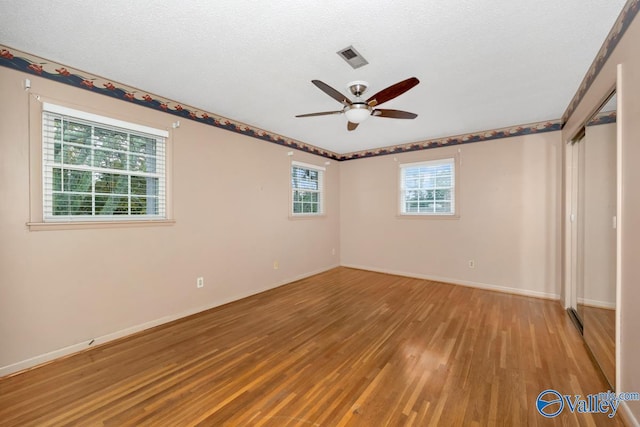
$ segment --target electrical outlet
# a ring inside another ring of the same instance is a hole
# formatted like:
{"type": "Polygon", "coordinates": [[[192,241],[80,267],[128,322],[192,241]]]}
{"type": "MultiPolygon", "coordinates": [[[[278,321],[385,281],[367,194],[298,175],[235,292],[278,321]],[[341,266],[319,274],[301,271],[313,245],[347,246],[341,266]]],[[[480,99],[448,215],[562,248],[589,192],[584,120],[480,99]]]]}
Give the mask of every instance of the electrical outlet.
{"type": "Polygon", "coordinates": [[[468,263],[468,267],[472,269],[475,268],[475,260],[469,260],[468,263]]]}
{"type": "Polygon", "coordinates": [[[279,269],[279,261],[275,260],[273,263],[273,269],[275,270],[279,269]]]}
{"type": "Polygon", "coordinates": [[[332,250],[331,254],[334,255],[336,254],[336,249],[334,248],[332,248],[332,250]]]}
{"type": "Polygon", "coordinates": [[[197,288],[203,288],[204,286],[204,278],[202,277],[198,277],[196,281],[196,284],[197,288]]]}

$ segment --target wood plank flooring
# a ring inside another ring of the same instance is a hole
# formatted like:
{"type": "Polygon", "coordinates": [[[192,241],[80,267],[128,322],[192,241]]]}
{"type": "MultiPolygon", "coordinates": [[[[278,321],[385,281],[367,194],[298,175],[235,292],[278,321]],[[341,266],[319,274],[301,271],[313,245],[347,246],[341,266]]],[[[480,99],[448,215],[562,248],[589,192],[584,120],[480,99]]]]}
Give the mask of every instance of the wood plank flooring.
{"type": "Polygon", "coordinates": [[[568,394],[587,394],[607,391],[606,381],[591,361],[582,340],[558,302],[510,295],[445,284],[338,267],[328,272],[128,337],[0,380],[0,426],[57,426],[61,425],[154,426],[428,426],[623,425],[619,414],[612,420],[601,414],[573,414],[565,409],[557,418],[545,419],[534,409],[537,394],[549,388],[568,394]]]}
{"type": "Polygon", "coordinates": [[[611,384],[615,383],[615,374],[616,370],[615,365],[615,310],[587,306],[583,307],[584,338],[594,357],[599,364],[605,376],[611,384]]]}

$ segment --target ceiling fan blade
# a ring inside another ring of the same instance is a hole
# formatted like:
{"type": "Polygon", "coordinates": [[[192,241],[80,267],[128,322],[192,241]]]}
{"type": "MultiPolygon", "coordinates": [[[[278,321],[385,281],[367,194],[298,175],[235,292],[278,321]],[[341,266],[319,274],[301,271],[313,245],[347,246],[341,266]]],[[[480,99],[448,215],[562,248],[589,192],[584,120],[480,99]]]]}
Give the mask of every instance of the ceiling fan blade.
{"type": "Polygon", "coordinates": [[[323,112],[311,113],[298,115],[294,116],[298,118],[305,117],[310,117],[328,115],[342,114],[343,113],[342,109],[337,111],[333,111],[323,112]]]}
{"type": "Polygon", "coordinates": [[[321,90],[339,102],[346,106],[353,103],[345,96],[335,89],[326,84],[319,80],[312,80],[312,83],[318,87],[321,90]]]}
{"type": "Polygon", "coordinates": [[[379,105],[392,99],[402,94],[415,86],[420,82],[416,77],[412,77],[388,87],[377,93],[371,97],[366,101],[369,106],[373,107],[379,105]]]}
{"type": "Polygon", "coordinates": [[[399,110],[387,109],[375,109],[372,113],[373,116],[390,118],[403,119],[415,119],[417,116],[417,114],[409,112],[399,110]]]}
{"type": "Polygon", "coordinates": [[[348,122],[347,127],[348,131],[352,131],[356,129],[358,127],[358,123],[348,122]]]}

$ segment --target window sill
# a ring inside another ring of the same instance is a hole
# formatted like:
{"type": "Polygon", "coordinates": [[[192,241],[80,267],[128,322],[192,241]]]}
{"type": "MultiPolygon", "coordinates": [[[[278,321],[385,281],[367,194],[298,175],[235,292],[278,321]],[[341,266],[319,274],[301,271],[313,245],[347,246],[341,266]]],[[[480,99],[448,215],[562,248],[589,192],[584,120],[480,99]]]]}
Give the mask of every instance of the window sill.
{"type": "Polygon", "coordinates": [[[327,215],[325,214],[299,214],[297,215],[289,214],[289,219],[292,220],[301,220],[318,219],[322,219],[327,217],[327,215]]]}
{"type": "Polygon", "coordinates": [[[414,214],[398,214],[395,216],[399,219],[403,219],[434,220],[460,220],[460,214],[450,215],[436,215],[414,214]]]}
{"type": "Polygon", "coordinates": [[[44,231],[65,230],[88,229],[115,228],[132,228],[143,227],[166,226],[171,226],[175,224],[176,220],[150,220],[136,221],[133,220],[129,221],[102,221],[62,222],[29,222],[26,224],[30,231],[44,231]]]}

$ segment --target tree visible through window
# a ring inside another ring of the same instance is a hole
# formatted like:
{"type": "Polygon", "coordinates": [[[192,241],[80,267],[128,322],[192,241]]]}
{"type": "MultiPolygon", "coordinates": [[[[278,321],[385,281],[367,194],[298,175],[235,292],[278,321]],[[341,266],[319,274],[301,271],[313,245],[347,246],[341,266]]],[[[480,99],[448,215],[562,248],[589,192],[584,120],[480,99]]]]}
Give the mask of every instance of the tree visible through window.
{"type": "Polygon", "coordinates": [[[404,164],[400,165],[400,213],[404,215],[455,215],[455,163],[454,158],[449,159],[436,160],[418,163],[404,164]]]}
{"type": "Polygon", "coordinates": [[[165,218],[165,137],[135,131],[52,112],[44,111],[43,116],[44,220],[130,219],[165,218]]]}
{"type": "Polygon", "coordinates": [[[317,167],[297,162],[292,162],[291,173],[292,203],[292,215],[319,215],[323,213],[323,178],[324,168],[317,167]]]}

